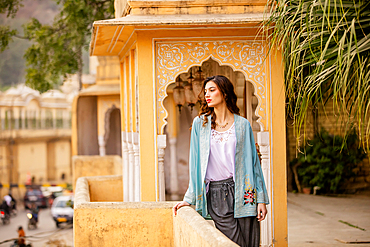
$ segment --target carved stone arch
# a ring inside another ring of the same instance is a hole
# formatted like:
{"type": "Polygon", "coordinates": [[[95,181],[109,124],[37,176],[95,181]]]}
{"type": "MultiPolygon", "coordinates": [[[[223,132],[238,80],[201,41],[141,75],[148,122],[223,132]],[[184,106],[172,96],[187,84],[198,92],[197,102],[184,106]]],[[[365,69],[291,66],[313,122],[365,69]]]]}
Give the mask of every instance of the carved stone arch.
{"type": "Polygon", "coordinates": [[[110,118],[112,111],[117,109],[120,110],[120,109],[115,106],[115,104],[114,103],[111,107],[106,110],[104,117],[104,143],[106,143],[108,139],[110,132],[110,118]]]}
{"type": "Polygon", "coordinates": [[[266,64],[264,63],[265,53],[264,43],[260,41],[248,40],[231,40],[227,41],[170,41],[156,42],[156,64],[157,112],[158,120],[157,118],[158,134],[163,134],[164,127],[167,123],[166,119],[168,115],[168,111],[164,108],[163,101],[167,96],[167,87],[174,82],[177,76],[188,71],[192,66],[201,66],[201,64],[211,58],[217,62],[221,66],[229,66],[235,71],[241,72],[245,77],[246,81],[251,82],[254,87],[258,103],[255,114],[258,118],[257,122],[260,126],[261,131],[266,130],[267,118],[267,114],[266,109],[267,105],[266,88],[266,64]]]}

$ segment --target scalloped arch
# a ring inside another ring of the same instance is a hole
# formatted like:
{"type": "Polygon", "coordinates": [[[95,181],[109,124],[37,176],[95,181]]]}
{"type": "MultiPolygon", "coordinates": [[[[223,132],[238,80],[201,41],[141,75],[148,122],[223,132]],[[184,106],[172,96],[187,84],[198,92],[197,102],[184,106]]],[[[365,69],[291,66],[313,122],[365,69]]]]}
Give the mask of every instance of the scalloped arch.
{"type": "Polygon", "coordinates": [[[158,134],[164,134],[164,128],[167,123],[166,119],[169,114],[162,103],[167,96],[166,90],[169,85],[174,82],[177,76],[188,71],[192,66],[200,66],[206,61],[211,58],[223,66],[229,66],[235,71],[242,72],[246,80],[251,82],[255,89],[255,94],[258,99],[258,104],[255,113],[258,118],[257,122],[260,126],[261,131],[265,131],[266,121],[266,108],[267,104],[266,99],[266,89],[265,85],[266,79],[266,66],[264,62],[265,54],[265,50],[262,42],[243,40],[233,40],[229,41],[194,41],[156,42],[156,86],[157,90],[156,94],[157,104],[157,130],[158,134]]]}

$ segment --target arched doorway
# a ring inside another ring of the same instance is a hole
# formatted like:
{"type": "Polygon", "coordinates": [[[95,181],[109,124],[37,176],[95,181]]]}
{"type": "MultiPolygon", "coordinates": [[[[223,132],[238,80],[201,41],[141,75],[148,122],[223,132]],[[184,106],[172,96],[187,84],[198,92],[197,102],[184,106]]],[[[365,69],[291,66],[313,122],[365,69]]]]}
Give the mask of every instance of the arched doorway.
{"type": "MultiPolygon", "coordinates": [[[[176,106],[173,99],[173,89],[176,83],[171,83],[167,89],[167,96],[164,101],[164,108],[168,111],[167,124],[164,131],[167,141],[167,148],[165,149],[164,164],[167,200],[181,200],[187,189],[189,177],[188,172],[188,161],[190,137],[190,133],[189,129],[191,126],[193,118],[198,115],[200,106],[198,101],[192,109],[185,104],[181,109],[181,114],[176,106]]],[[[211,58],[201,64],[201,68],[204,78],[215,75],[223,75],[229,78],[233,84],[237,97],[237,105],[240,110],[240,115],[247,118],[250,122],[253,130],[255,140],[257,140],[257,134],[260,130],[260,124],[257,122],[258,118],[255,113],[258,103],[258,99],[254,94],[255,90],[253,84],[247,81],[243,73],[238,71],[234,71],[230,66],[221,65],[211,58]]],[[[194,75],[200,66],[193,66],[187,72],[183,73],[178,76],[182,82],[186,82],[190,75],[194,75]]]]}
{"type": "Polygon", "coordinates": [[[105,134],[106,144],[106,155],[117,155],[122,156],[121,139],[121,123],[120,119],[121,119],[120,109],[114,107],[106,112],[106,120],[108,120],[106,123],[106,130],[105,134]]]}

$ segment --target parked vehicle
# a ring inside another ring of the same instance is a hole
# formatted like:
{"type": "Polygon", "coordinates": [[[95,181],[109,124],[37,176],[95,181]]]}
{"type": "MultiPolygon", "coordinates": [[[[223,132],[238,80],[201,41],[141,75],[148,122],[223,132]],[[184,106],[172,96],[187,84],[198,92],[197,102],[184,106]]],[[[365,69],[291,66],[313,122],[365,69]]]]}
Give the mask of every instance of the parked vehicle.
{"type": "Polygon", "coordinates": [[[51,208],[51,213],[57,227],[59,228],[61,223],[73,223],[73,216],[74,210],[73,208],[74,198],[71,194],[70,196],[60,196],[56,198],[55,199],[51,208]]]}
{"type": "Polygon", "coordinates": [[[9,224],[10,222],[10,216],[9,214],[4,211],[6,210],[0,209],[0,217],[3,224],[4,225],[9,224]]]}
{"type": "Polygon", "coordinates": [[[48,199],[45,197],[40,189],[32,188],[34,189],[28,189],[25,194],[24,199],[24,205],[26,209],[29,209],[31,204],[35,202],[36,206],[44,208],[47,208],[47,203],[48,199]]]}
{"type": "Polygon", "coordinates": [[[64,189],[62,187],[58,186],[51,186],[49,187],[41,187],[41,190],[43,194],[48,200],[48,205],[50,206],[52,205],[55,198],[59,196],[63,195],[63,193],[64,189]]]}

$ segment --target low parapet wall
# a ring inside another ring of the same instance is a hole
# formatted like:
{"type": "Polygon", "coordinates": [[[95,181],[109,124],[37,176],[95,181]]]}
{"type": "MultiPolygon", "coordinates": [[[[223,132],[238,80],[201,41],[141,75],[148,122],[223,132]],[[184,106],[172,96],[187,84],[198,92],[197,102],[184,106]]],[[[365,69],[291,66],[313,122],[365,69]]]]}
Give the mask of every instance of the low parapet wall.
{"type": "Polygon", "coordinates": [[[122,182],[122,176],[104,176],[100,177],[83,177],[78,179],[76,184],[74,210],[74,246],[78,247],[93,246],[165,246],[173,246],[177,247],[200,246],[233,247],[238,246],[212,226],[190,207],[184,207],[179,210],[177,216],[173,216],[172,209],[176,202],[118,202],[118,198],[122,196],[122,184],[120,190],[113,189],[112,185],[118,181],[122,182]],[[105,201],[107,198],[100,193],[96,193],[97,188],[101,191],[110,191],[111,195],[109,198],[113,202],[102,202],[103,196],[105,201]],[[116,198],[112,195],[118,194],[116,198]]]}
{"type": "Polygon", "coordinates": [[[174,240],[174,246],[177,247],[237,247],[238,245],[233,242],[224,235],[197,213],[193,208],[189,207],[182,207],[178,212],[177,216],[173,216],[174,240]]]}
{"type": "Polygon", "coordinates": [[[73,188],[76,189],[76,182],[79,177],[101,176],[114,175],[122,175],[122,158],[117,155],[95,156],[97,155],[77,155],[72,157],[73,173],[73,188]]]}

